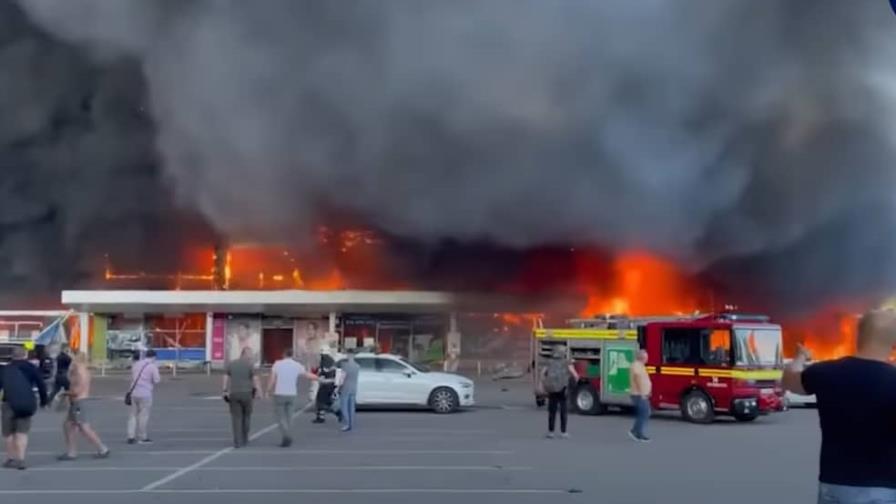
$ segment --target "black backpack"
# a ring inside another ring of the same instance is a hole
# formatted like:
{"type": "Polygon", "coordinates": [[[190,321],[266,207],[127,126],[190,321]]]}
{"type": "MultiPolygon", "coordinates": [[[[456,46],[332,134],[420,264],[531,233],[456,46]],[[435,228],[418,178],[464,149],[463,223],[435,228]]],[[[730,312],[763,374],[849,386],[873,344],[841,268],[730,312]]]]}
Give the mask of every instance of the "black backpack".
{"type": "Polygon", "coordinates": [[[3,386],[4,400],[9,406],[16,418],[27,418],[33,416],[37,410],[37,400],[33,391],[32,383],[21,369],[14,363],[9,363],[4,367],[3,374],[3,386]]]}

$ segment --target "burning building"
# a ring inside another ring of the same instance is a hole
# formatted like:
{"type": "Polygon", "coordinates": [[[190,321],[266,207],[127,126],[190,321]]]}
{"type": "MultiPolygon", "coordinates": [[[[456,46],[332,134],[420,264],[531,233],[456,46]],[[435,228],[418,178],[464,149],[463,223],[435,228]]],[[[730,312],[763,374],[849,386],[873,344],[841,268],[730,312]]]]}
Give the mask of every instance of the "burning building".
{"type": "MultiPolygon", "coordinates": [[[[57,306],[60,289],[242,290],[486,292],[540,299],[487,313],[528,313],[628,312],[634,314],[712,311],[731,303],[793,321],[790,341],[814,339],[820,331],[842,336],[839,320],[896,289],[896,208],[890,188],[894,185],[892,17],[885,3],[823,0],[797,6],[791,1],[635,2],[624,0],[558,4],[539,0],[431,3],[410,10],[400,2],[233,2],[223,9],[214,2],[81,1],[0,0],[0,102],[6,117],[0,130],[0,299],[7,304],[57,306]]],[[[184,326],[200,335],[202,311],[184,326]]],[[[177,332],[165,317],[152,323],[177,332]]]]}

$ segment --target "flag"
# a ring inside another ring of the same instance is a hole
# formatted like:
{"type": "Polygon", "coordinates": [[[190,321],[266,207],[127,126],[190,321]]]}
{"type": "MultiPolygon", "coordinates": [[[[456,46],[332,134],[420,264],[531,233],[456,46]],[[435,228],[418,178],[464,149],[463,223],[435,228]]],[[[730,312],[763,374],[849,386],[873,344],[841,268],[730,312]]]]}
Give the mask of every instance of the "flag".
{"type": "Polygon", "coordinates": [[[34,340],[34,344],[47,346],[51,344],[64,342],[65,338],[64,331],[62,325],[72,313],[67,313],[56,320],[42,330],[34,340]]]}

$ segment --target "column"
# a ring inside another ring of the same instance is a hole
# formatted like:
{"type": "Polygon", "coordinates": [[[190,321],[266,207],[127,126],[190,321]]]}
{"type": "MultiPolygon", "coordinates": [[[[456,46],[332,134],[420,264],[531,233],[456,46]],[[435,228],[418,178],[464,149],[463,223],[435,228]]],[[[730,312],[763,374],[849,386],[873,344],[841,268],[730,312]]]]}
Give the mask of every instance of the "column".
{"type": "Polygon", "coordinates": [[[340,349],[339,335],[336,330],[336,322],[337,312],[333,311],[329,312],[328,325],[328,330],[325,337],[326,345],[331,351],[335,352],[340,349]]]}
{"type": "Polygon", "coordinates": [[[79,319],[79,346],[77,349],[78,352],[89,352],[90,346],[90,316],[88,312],[83,312],[78,315],[79,319]]]}

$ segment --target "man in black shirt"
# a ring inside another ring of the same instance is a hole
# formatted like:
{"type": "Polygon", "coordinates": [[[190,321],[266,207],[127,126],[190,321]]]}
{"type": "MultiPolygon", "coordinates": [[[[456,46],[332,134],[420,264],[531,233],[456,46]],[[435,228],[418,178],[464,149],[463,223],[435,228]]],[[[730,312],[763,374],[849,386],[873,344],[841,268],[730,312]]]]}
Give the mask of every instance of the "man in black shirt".
{"type": "Polygon", "coordinates": [[[22,470],[26,468],[24,460],[28,441],[28,433],[30,429],[31,419],[37,408],[37,403],[34,396],[34,387],[38,390],[41,408],[46,406],[48,400],[46,387],[38,369],[27,360],[27,353],[24,348],[18,347],[14,351],[12,360],[0,370],[0,390],[3,394],[2,404],[0,404],[2,432],[6,445],[7,458],[2,467],[15,468],[22,470]]]}
{"type": "Polygon", "coordinates": [[[69,381],[68,374],[72,361],[70,354],[71,350],[67,344],[63,344],[56,359],[56,369],[54,374],[53,387],[49,397],[50,403],[61,391],[67,391],[70,385],[69,381]]]}
{"type": "Polygon", "coordinates": [[[783,384],[785,388],[796,393],[816,395],[822,437],[818,504],[835,504],[896,503],[896,369],[887,361],[896,344],[896,310],[875,310],[864,315],[859,322],[856,355],[805,367],[808,354],[801,346],[797,356],[784,372],[783,384]]]}

